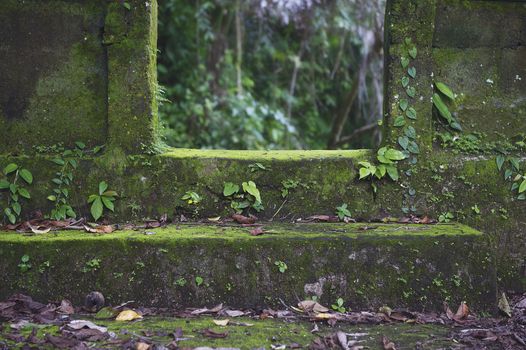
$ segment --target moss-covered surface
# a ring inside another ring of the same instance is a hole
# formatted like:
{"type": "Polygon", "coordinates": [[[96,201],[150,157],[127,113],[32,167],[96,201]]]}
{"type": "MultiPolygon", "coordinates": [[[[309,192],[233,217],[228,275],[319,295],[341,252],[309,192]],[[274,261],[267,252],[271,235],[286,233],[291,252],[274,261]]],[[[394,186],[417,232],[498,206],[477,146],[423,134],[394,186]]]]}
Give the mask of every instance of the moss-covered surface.
{"type": "MultiPolygon", "coordinates": [[[[177,341],[178,346],[186,348],[206,347],[217,348],[233,348],[248,349],[265,348],[269,349],[273,346],[292,346],[296,344],[306,349],[315,338],[327,336],[337,331],[341,331],[355,336],[348,336],[348,340],[358,340],[358,344],[369,349],[383,349],[382,340],[384,336],[396,344],[398,349],[413,349],[418,345],[423,346],[427,349],[439,349],[455,345],[453,341],[448,335],[452,328],[446,326],[436,325],[397,324],[371,325],[351,325],[343,323],[337,323],[333,328],[321,323],[317,323],[320,332],[311,333],[314,324],[310,322],[275,320],[270,319],[262,320],[246,317],[231,319],[232,324],[222,327],[214,325],[212,317],[202,317],[190,319],[183,318],[147,317],[137,322],[122,322],[93,320],[97,325],[107,327],[109,332],[114,332],[121,339],[135,339],[142,337],[152,343],[168,345],[173,339],[172,333],[180,327],[183,333],[183,340],[177,341]],[[208,329],[220,333],[228,333],[227,338],[213,339],[205,337],[199,332],[208,329]]],[[[41,339],[47,334],[58,334],[58,327],[51,325],[38,325],[37,339],[41,339]]],[[[29,335],[34,325],[30,324],[19,331],[24,335],[29,335]]],[[[5,339],[5,343],[16,349],[16,344],[5,339]]],[[[104,346],[104,342],[98,342],[97,346],[104,346]]],[[[2,341],[2,332],[0,332],[0,341],[2,341]]]]}
{"type": "Polygon", "coordinates": [[[268,233],[258,237],[251,236],[248,228],[196,225],[182,225],[153,230],[147,235],[144,230],[116,232],[110,235],[96,236],[80,232],[64,232],[27,237],[14,233],[1,233],[0,238],[0,277],[4,282],[0,288],[0,297],[5,297],[18,290],[42,300],[65,297],[79,303],[90,290],[101,290],[111,304],[133,299],[144,305],[171,306],[197,306],[222,302],[239,307],[252,307],[278,304],[278,298],[292,302],[298,297],[318,296],[326,305],[341,296],[354,309],[377,307],[385,304],[425,309],[441,309],[443,300],[449,300],[454,304],[466,299],[475,310],[492,310],[495,296],[495,281],[494,258],[483,234],[465,226],[457,225],[317,224],[265,224],[268,233]],[[19,265],[23,255],[28,255],[31,268],[24,273],[19,265]],[[286,270],[280,273],[279,262],[286,263],[286,270]]]}

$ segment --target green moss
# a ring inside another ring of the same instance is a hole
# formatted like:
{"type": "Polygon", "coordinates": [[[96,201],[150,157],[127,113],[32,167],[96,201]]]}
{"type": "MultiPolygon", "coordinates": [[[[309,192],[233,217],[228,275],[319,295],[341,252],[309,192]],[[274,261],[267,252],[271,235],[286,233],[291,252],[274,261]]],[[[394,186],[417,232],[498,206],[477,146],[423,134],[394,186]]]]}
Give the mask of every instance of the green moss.
{"type": "Polygon", "coordinates": [[[143,231],[116,232],[110,235],[94,236],[78,232],[69,232],[26,237],[11,233],[0,234],[0,277],[6,282],[0,296],[5,296],[16,290],[23,291],[42,299],[63,297],[78,301],[92,288],[100,289],[115,305],[123,300],[137,300],[149,305],[197,306],[196,299],[200,304],[222,302],[249,307],[278,304],[278,298],[293,300],[297,294],[308,296],[315,290],[323,302],[328,303],[340,296],[348,300],[353,308],[375,307],[384,304],[418,307],[440,308],[443,298],[468,299],[473,308],[482,310],[493,304],[494,277],[493,260],[486,261],[486,256],[493,257],[481,233],[461,225],[427,226],[423,225],[307,224],[296,225],[274,224],[265,226],[268,234],[253,238],[245,228],[195,225],[180,225],[166,229],[148,230],[156,234],[145,235],[143,231]],[[28,255],[33,268],[23,274],[17,267],[22,255],[28,255]],[[440,291],[433,287],[432,280],[439,277],[445,282],[440,291]],[[284,273],[279,272],[275,261],[284,261],[288,267],[284,273]],[[464,277],[460,286],[448,278],[460,274],[464,277]],[[40,271],[35,267],[48,260],[50,267],[40,271]],[[402,299],[404,291],[421,300],[402,299]],[[201,286],[194,283],[199,275],[205,281],[201,286]],[[402,277],[408,282],[402,286],[396,281],[402,277]],[[146,286],[151,291],[146,298],[142,291],[146,286]],[[465,246],[470,246],[472,251],[466,252],[465,246]],[[181,278],[187,280],[186,285],[180,282],[181,278]]]}

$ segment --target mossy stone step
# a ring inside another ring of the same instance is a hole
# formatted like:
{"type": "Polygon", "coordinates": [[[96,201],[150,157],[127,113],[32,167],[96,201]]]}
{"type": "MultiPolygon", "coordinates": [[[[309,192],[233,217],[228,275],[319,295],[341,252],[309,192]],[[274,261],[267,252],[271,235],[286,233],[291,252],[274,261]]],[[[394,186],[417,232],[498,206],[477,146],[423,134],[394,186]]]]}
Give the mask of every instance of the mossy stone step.
{"type": "Polygon", "coordinates": [[[398,224],[282,224],[271,223],[263,225],[267,234],[251,237],[249,228],[222,226],[181,224],[152,230],[124,231],[101,235],[70,231],[31,236],[14,233],[0,233],[0,300],[16,292],[23,292],[39,300],[59,300],[65,297],[78,304],[92,290],[101,291],[111,305],[133,300],[145,306],[181,307],[211,305],[221,302],[238,308],[272,306],[283,301],[294,304],[300,299],[316,295],[322,303],[329,304],[341,296],[352,309],[373,308],[383,305],[416,309],[441,309],[444,299],[454,304],[464,300],[475,310],[492,310],[495,303],[496,287],[494,252],[485,235],[469,227],[457,224],[430,225],[398,224]]]}

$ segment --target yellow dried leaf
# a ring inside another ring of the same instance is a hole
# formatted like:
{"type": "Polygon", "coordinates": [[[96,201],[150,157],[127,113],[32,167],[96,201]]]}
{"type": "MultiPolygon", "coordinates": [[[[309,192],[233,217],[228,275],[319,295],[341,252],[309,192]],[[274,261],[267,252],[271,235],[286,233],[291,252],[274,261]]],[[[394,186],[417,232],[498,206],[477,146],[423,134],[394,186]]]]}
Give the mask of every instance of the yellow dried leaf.
{"type": "Polygon", "coordinates": [[[213,320],[213,323],[218,326],[227,326],[229,322],[229,319],[225,319],[223,320],[213,320]]]}
{"type": "Polygon", "coordinates": [[[116,319],[116,321],[131,321],[133,320],[142,318],[142,316],[132,310],[125,310],[121,312],[120,312],[116,319]]]}
{"type": "Polygon", "coordinates": [[[136,350],[146,350],[150,349],[150,345],[146,343],[141,342],[137,342],[139,343],[136,343],[136,350]]]}
{"type": "Polygon", "coordinates": [[[320,320],[325,320],[330,319],[335,317],[334,315],[327,313],[319,313],[315,315],[315,319],[320,320]]]}

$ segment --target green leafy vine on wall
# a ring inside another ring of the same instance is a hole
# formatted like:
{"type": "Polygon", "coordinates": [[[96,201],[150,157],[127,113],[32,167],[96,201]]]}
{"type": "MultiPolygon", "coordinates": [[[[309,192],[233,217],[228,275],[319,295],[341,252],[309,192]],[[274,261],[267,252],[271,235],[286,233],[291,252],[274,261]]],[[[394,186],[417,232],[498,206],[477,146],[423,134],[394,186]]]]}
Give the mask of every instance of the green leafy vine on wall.
{"type": "Polygon", "coordinates": [[[27,169],[22,167],[15,163],[9,163],[3,170],[4,178],[0,180],[0,191],[5,192],[6,196],[6,201],[3,213],[4,217],[12,224],[15,224],[20,218],[22,211],[22,204],[24,199],[29,199],[32,197],[27,189],[26,190],[25,184],[30,185],[33,183],[33,174],[27,169]]]}

